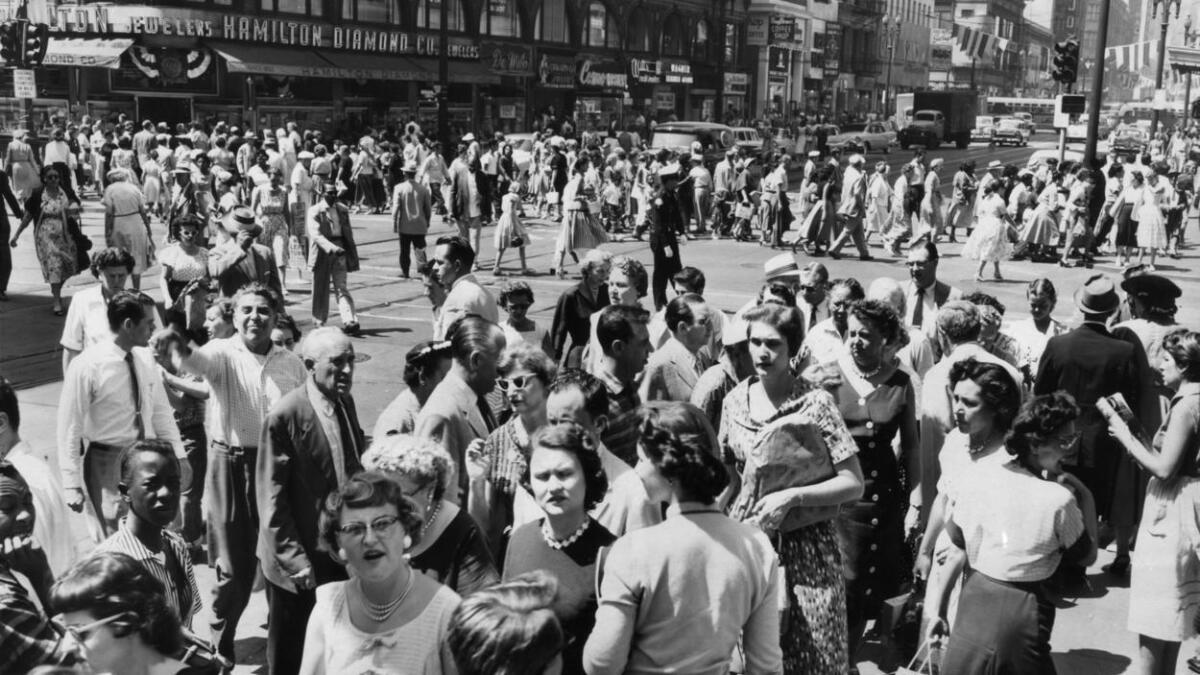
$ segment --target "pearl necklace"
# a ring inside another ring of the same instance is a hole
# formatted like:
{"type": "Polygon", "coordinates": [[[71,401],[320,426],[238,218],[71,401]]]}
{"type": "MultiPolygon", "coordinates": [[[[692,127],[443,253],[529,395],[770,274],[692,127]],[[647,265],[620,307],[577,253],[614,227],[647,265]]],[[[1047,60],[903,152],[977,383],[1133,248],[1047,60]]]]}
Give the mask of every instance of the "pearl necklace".
{"type": "Polygon", "coordinates": [[[851,357],[849,360],[851,366],[855,373],[865,380],[869,380],[879,374],[883,367],[882,360],[876,368],[870,371],[863,371],[851,357]]]}
{"type": "Polygon", "coordinates": [[[440,512],[441,504],[441,500],[438,500],[431,509],[427,511],[426,520],[421,529],[421,538],[423,539],[435,521],[440,512]]]}
{"type": "Polygon", "coordinates": [[[561,550],[575,543],[586,531],[590,525],[591,519],[586,517],[584,521],[581,525],[575,532],[565,539],[560,540],[555,538],[553,531],[550,526],[548,519],[543,521],[542,528],[542,535],[547,545],[554,550],[561,550]]]}
{"type": "Polygon", "coordinates": [[[370,619],[381,624],[387,621],[403,602],[414,587],[416,572],[409,568],[409,578],[403,593],[393,600],[383,605],[377,604],[371,601],[363,588],[361,579],[358,580],[359,591],[364,600],[364,609],[370,619]]]}

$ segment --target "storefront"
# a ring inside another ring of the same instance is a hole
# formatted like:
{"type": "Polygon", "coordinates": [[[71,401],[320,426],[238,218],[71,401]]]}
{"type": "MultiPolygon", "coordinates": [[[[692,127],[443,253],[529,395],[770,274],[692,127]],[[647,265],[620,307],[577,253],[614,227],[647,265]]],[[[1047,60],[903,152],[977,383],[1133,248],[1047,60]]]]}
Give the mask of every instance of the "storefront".
{"type": "Polygon", "coordinates": [[[534,84],[530,93],[532,114],[541,117],[557,119],[574,118],[576,75],[575,55],[568,51],[539,49],[534,84]]]}
{"type": "Polygon", "coordinates": [[[481,45],[481,59],[491,72],[500,79],[499,83],[483,87],[481,93],[482,121],[485,132],[498,131],[506,133],[533,131],[531,124],[532,111],[528,107],[530,83],[533,75],[533,50],[530,46],[511,43],[486,42],[481,45]]]}
{"type": "Polygon", "coordinates": [[[719,122],[716,107],[718,93],[723,86],[722,78],[715,67],[698,63],[692,70],[693,86],[689,93],[689,103],[687,119],[696,121],[719,122]]]}
{"type": "Polygon", "coordinates": [[[724,119],[746,119],[752,114],[748,104],[748,97],[751,78],[749,74],[740,72],[734,73],[726,72],[723,78],[723,93],[725,110],[724,119]]]}
{"type": "Polygon", "coordinates": [[[581,131],[590,129],[599,130],[607,129],[615,121],[617,128],[625,128],[626,113],[631,111],[632,99],[629,94],[629,75],[623,64],[611,57],[596,55],[580,54],[576,63],[576,81],[578,86],[574,112],[577,128],[581,131]]]}

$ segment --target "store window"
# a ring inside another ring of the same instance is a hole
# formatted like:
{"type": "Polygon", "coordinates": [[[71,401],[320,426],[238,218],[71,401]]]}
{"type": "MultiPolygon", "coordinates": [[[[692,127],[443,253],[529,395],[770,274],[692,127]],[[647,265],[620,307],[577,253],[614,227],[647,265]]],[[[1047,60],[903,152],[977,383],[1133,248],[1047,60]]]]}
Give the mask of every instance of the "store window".
{"type": "Polygon", "coordinates": [[[667,17],[663,27],[662,40],[662,54],[669,56],[685,56],[687,47],[686,34],[682,18],[677,14],[672,14],[667,17]]]}
{"type": "Polygon", "coordinates": [[[195,4],[206,4],[210,5],[231,6],[232,4],[232,0],[186,0],[189,2],[195,4]]]}
{"type": "Polygon", "coordinates": [[[568,43],[566,7],[566,0],[543,0],[535,22],[535,35],[545,42],[562,43],[568,43]]]}
{"type": "Polygon", "coordinates": [[[700,19],[696,24],[694,32],[694,38],[692,42],[692,58],[698,61],[705,61],[708,59],[710,47],[710,36],[709,25],[706,20],[700,19]]]}
{"type": "Polygon", "coordinates": [[[730,23],[725,25],[725,31],[723,47],[724,61],[727,64],[737,63],[740,52],[740,35],[738,25],[730,23]]]}
{"type": "Polygon", "coordinates": [[[374,23],[386,23],[391,25],[400,26],[402,19],[401,0],[343,0],[341,16],[346,20],[374,23]]]}
{"type": "Polygon", "coordinates": [[[480,13],[480,33],[485,35],[516,38],[521,37],[520,20],[517,7],[518,0],[486,0],[486,9],[480,13]]]}
{"type": "Polygon", "coordinates": [[[652,27],[654,23],[649,12],[643,7],[639,6],[631,13],[628,24],[628,31],[627,49],[631,51],[650,52],[653,44],[652,27]]]}
{"type": "Polygon", "coordinates": [[[447,28],[452,31],[465,31],[465,25],[462,0],[419,0],[417,16],[417,28],[440,29],[441,25],[441,2],[449,2],[447,9],[447,28]]]}
{"type": "Polygon", "coordinates": [[[323,0],[260,0],[260,9],[267,11],[286,13],[301,14],[311,16],[320,16],[322,13],[322,4],[323,0]]]}
{"type": "Polygon", "coordinates": [[[593,2],[589,5],[583,37],[584,46],[599,47],[612,47],[616,48],[620,46],[619,37],[615,18],[601,2],[593,2]]]}

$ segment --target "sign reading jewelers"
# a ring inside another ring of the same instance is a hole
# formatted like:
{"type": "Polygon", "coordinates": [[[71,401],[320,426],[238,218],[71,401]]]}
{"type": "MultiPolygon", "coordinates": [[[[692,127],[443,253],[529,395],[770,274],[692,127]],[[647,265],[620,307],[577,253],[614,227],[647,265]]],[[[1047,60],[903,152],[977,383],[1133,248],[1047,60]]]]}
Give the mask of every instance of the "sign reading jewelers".
{"type": "Polygon", "coordinates": [[[606,61],[592,57],[581,57],[578,62],[577,79],[581,87],[597,88],[609,90],[627,90],[629,82],[629,76],[619,64],[611,61],[606,61]]]}
{"type": "Polygon", "coordinates": [[[538,65],[538,84],[544,88],[555,89],[574,89],[576,85],[576,66],[574,58],[543,53],[540,57],[538,65]]]}

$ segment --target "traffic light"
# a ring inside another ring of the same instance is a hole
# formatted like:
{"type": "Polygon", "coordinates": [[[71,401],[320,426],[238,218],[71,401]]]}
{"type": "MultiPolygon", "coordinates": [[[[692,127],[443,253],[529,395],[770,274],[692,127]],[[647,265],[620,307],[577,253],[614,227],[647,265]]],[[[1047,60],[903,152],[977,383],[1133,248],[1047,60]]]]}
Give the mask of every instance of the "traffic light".
{"type": "Polygon", "coordinates": [[[15,23],[10,22],[6,22],[0,25],[0,66],[15,66],[19,65],[19,55],[17,31],[19,26],[15,23]]]}
{"type": "Polygon", "coordinates": [[[1077,40],[1072,38],[1058,42],[1054,46],[1055,55],[1053,59],[1052,79],[1067,85],[1075,83],[1078,74],[1079,60],[1079,44],[1077,40]]]}
{"type": "Polygon", "coordinates": [[[47,51],[49,42],[49,26],[45,24],[28,24],[25,33],[21,58],[22,66],[28,68],[40,66],[47,51]]]}

